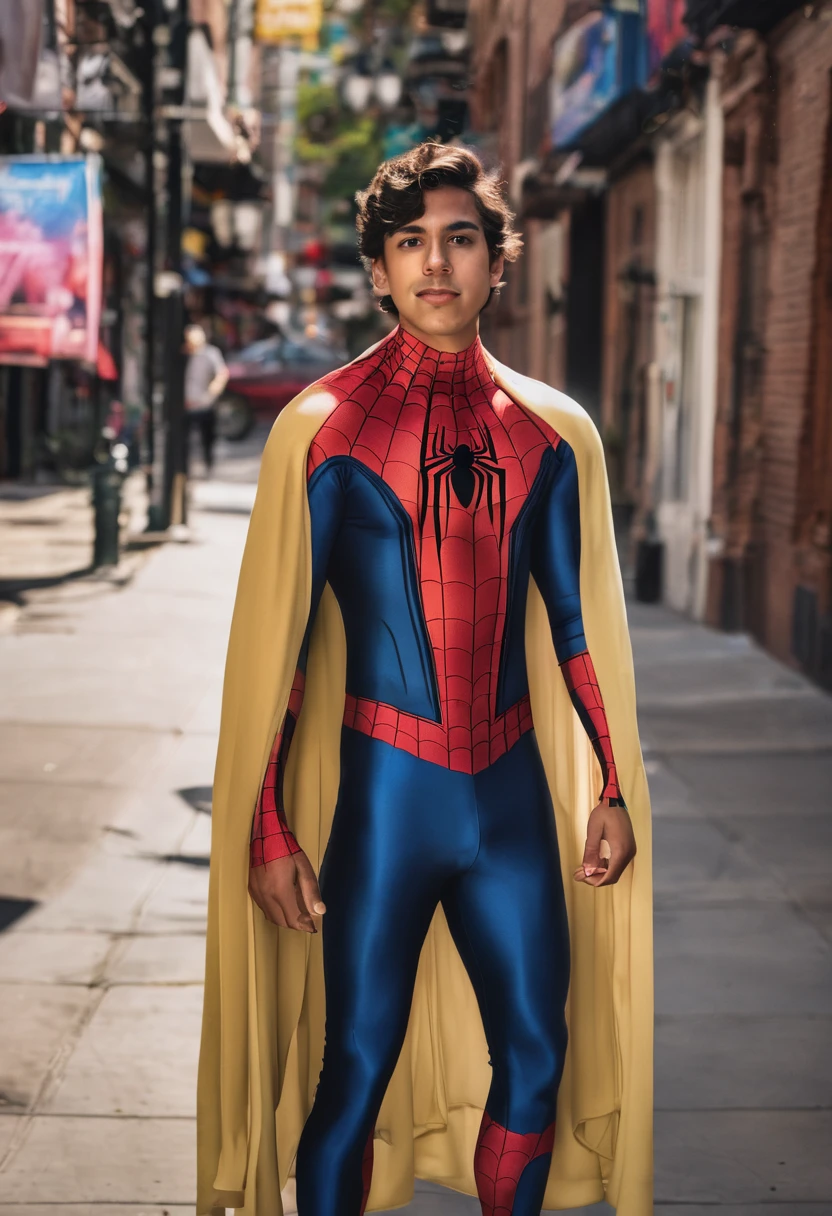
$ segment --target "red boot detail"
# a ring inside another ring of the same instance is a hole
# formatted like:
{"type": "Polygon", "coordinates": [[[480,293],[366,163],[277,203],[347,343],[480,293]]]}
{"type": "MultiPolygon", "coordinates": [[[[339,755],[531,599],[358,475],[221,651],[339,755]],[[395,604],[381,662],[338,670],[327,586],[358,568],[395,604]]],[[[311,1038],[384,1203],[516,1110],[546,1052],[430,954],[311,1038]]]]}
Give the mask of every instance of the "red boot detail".
{"type": "Polygon", "coordinates": [[[366,1144],[362,1161],[362,1180],[363,1186],[362,1201],[360,1211],[360,1216],[364,1216],[365,1211],[369,1195],[372,1177],[374,1153],[374,1128],[370,1133],[366,1144]]]}
{"type": "Polygon", "coordinates": [[[485,1112],[478,1137],[474,1163],[474,1168],[478,1194],[482,1207],[482,1216],[512,1216],[514,1200],[523,1171],[532,1160],[552,1151],[555,1132],[554,1122],[542,1133],[519,1134],[508,1130],[492,1120],[485,1112]]]}

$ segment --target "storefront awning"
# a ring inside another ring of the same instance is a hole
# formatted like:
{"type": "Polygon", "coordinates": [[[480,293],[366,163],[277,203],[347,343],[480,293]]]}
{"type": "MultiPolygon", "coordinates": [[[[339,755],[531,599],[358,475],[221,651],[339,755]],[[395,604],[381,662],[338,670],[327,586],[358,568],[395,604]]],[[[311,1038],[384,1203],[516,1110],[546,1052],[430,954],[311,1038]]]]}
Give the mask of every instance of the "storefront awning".
{"type": "Polygon", "coordinates": [[[194,162],[227,163],[236,157],[237,143],[234,130],[224,113],[224,93],[218,74],[213,54],[202,29],[192,29],[188,39],[187,106],[197,108],[204,107],[204,118],[190,119],[184,124],[184,135],[190,156],[194,162]]]}

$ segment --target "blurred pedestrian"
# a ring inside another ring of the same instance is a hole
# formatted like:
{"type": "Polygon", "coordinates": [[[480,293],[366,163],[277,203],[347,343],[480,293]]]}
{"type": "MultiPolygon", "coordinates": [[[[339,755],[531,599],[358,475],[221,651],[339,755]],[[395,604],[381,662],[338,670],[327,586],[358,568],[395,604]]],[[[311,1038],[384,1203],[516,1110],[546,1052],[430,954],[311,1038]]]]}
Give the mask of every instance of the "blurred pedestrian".
{"type": "Polygon", "coordinates": [[[188,468],[192,429],[197,428],[200,433],[206,474],[210,475],[213,465],[213,450],[216,427],[215,404],[228,382],[229,374],[222,354],[217,347],[208,343],[206,334],[202,326],[194,324],[187,327],[185,333],[186,350],[188,355],[185,379],[185,416],[186,420],[185,453],[186,473],[188,468]]]}

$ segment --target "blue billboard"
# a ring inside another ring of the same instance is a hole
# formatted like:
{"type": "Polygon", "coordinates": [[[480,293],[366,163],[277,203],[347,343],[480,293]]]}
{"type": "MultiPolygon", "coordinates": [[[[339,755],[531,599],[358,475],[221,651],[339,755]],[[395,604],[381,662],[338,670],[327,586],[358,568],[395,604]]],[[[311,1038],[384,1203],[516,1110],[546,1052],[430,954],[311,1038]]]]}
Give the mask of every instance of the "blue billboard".
{"type": "Polygon", "coordinates": [[[645,47],[643,22],[640,14],[610,9],[589,13],[570,27],[555,43],[553,99],[553,144],[559,148],[567,148],[613,104],[634,89],[642,87],[646,80],[645,47]]]}

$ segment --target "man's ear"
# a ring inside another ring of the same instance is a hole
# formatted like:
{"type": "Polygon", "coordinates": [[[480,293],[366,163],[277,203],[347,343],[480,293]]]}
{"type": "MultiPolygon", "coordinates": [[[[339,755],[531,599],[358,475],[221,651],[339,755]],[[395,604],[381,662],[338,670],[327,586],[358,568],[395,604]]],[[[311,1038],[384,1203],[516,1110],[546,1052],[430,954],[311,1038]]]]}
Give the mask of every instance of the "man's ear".
{"type": "Polygon", "coordinates": [[[381,296],[389,294],[389,283],[383,257],[377,257],[372,260],[371,267],[371,275],[374,288],[377,294],[381,296]]]}
{"type": "Polygon", "coordinates": [[[505,262],[503,255],[499,254],[492,260],[490,268],[490,286],[493,288],[499,285],[503,275],[505,262]]]}

